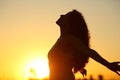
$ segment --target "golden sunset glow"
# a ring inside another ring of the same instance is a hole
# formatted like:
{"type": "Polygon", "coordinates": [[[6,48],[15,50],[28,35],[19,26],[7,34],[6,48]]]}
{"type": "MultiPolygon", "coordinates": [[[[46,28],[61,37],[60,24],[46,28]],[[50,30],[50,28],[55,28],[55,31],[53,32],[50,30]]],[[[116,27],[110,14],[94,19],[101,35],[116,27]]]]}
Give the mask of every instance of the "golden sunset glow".
{"type": "MultiPolygon", "coordinates": [[[[91,48],[95,50],[103,57],[107,60],[111,62],[114,61],[120,61],[120,0],[66,0],[0,0],[0,80],[27,80],[30,78],[44,78],[49,76],[48,59],[47,54],[48,56],[48,52],[54,44],[59,37],[60,35],[60,29],[57,24],[56,26],[56,21],[59,17],[74,9],[80,11],[83,15],[88,26],[90,33],[91,38],[90,41],[91,48]]],[[[99,74],[103,75],[104,79],[107,80],[120,80],[120,77],[116,74],[108,69],[104,66],[98,63],[92,59],[90,59],[90,60],[86,67],[88,73],[87,76],[88,80],[91,74],[97,80],[99,74]]],[[[77,78],[83,79],[83,75],[77,74],[74,76],[77,78]]]]}
{"type": "Polygon", "coordinates": [[[40,79],[45,78],[49,76],[49,73],[48,62],[43,59],[34,59],[36,60],[31,60],[26,66],[26,76],[30,78],[39,78],[40,79]]]}

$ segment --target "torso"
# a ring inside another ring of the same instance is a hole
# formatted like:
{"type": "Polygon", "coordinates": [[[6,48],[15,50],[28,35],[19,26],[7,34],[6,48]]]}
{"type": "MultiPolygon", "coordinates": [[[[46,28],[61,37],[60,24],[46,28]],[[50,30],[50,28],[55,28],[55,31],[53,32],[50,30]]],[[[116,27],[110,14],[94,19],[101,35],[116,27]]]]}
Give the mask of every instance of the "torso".
{"type": "Polygon", "coordinates": [[[86,65],[83,63],[86,63],[86,59],[89,59],[86,57],[89,57],[85,54],[83,53],[86,52],[87,52],[85,48],[85,47],[80,40],[80,39],[77,38],[71,35],[67,36],[61,36],[57,41],[50,51],[49,50],[48,57],[49,61],[50,73],[50,79],[48,80],[75,80],[75,77],[72,71],[73,66],[77,66],[78,69],[82,68],[86,65]],[[72,45],[75,44],[74,46],[72,45]]]}
{"type": "Polygon", "coordinates": [[[63,42],[65,41],[61,40],[61,38],[57,40],[57,41],[50,51],[49,50],[48,57],[49,61],[50,73],[50,80],[75,80],[75,78],[72,71],[72,67],[73,55],[74,52],[71,50],[72,48],[68,42],[63,42]]]}

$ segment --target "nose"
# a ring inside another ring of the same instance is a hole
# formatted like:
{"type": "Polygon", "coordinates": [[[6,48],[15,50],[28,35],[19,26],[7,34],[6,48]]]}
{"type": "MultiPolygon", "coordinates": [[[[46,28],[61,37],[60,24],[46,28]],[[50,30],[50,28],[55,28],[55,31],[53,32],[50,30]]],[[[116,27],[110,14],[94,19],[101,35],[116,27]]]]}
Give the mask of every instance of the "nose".
{"type": "Polygon", "coordinates": [[[61,15],[59,16],[64,17],[66,15],[61,15]]]}

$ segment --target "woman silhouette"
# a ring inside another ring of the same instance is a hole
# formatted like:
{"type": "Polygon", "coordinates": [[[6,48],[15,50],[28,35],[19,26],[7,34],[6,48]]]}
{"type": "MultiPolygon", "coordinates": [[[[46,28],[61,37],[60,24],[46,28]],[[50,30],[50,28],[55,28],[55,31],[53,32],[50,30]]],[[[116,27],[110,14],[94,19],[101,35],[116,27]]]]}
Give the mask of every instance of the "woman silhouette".
{"type": "Polygon", "coordinates": [[[57,23],[60,27],[61,34],[60,37],[55,44],[51,49],[48,54],[49,65],[50,71],[50,75],[49,80],[75,80],[74,74],[72,73],[79,71],[83,76],[86,75],[86,70],[84,68],[86,64],[88,61],[89,57],[93,58],[96,61],[107,67],[109,69],[113,71],[119,75],[120,75],[118,72],[120,71],[120,66],[117,64],[120,62],[113,62],[111,63],[107,61],[103,58],[94,50],[90,48],[89,38],[90,40],[90,38],[88,29],[85,21],[81,13],[76,10],[72,10],[74,11],[69,12],[65,15],[61,15],[61,17],[57,20],[56,24],[57,23]]]}

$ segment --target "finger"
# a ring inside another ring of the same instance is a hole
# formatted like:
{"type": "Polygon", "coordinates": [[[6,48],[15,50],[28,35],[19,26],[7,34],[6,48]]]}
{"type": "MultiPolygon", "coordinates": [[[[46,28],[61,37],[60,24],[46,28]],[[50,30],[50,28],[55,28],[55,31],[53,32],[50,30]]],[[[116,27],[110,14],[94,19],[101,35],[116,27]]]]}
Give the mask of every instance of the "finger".
{"type": "Polygon", "coordinates": [[[119,72],[115,72],[119,75],[120,76],[119,72]]]}

